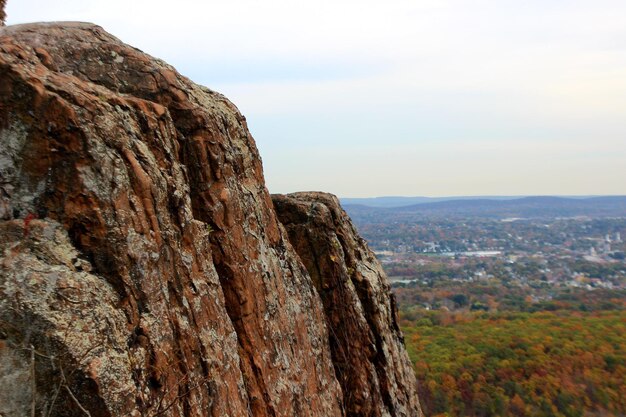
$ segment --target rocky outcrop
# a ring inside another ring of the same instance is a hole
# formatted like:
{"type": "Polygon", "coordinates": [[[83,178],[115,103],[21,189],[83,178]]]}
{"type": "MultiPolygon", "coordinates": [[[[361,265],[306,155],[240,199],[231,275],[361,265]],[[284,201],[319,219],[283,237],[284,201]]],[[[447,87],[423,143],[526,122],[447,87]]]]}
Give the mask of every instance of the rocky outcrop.
{"type": "Polygon", "coordinates": [[[397,312],[386,277],[381,265],[359,235],[334,195],[322,193],[295,193],[287,195],[273,195],[274,205],[280,220],[286,228],[291,242],[309,272],[322,300],[329,331],[330,343],[335,372],[343,390],[345,408],[347,416],[421,416],[413,370],[403,345],[403,337],[397,323],[397,312]]]}
{"type": "MultiPolygon", "coordinates": [[[[324,309],[318,292],[276,216],[264,182],[260,158],[243,116],[224,96],[192,83],[166,64],[120,42],[97,26],[77,22],[12,26],[0,29],[0,383],[7,388],[0,397],[0,415],[30,414],[62,416],[343,416],[346,401],[336,374],[324,309]]],[[[385,380],[389,387],[381,397],[386,404],[414,405],[404,398],[392,398],[398,378],[385,380]]],[[[394,406],[399,416],[404,408],[394,406]]]]}

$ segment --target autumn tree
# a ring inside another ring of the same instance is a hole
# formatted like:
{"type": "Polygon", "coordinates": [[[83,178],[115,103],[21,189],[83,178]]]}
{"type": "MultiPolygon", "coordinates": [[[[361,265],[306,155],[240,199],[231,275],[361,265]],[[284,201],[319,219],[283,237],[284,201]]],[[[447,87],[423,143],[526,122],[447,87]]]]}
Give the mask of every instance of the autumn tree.
{"type": "Polygon", "coordinates": [[[579,417],[583,415],[614,416],[626,416],[626,338],[626,310],[603,310],[588,312],[565,310],[558,311],[520,312],[503,311],[492,313],[480,312],[414,311],[412,320],[404,320],[403,330],[408,352],[414,363],[425,414],[476,417],[498,416],[507,417],[579,417]]]}

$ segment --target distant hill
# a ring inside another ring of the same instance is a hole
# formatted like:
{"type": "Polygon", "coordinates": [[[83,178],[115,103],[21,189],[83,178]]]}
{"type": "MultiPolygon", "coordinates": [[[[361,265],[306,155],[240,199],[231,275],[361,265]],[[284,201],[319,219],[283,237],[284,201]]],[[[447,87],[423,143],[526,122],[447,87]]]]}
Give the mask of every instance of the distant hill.
{"type": "Polygon", "coordinates": [[[454,198],[394,207],[373,207],[365,205],[344,204],[347,212],[357,220],[375,220],[383,216],[406,220],[413,217],[420,218],[438,218],[445,217],[450,218],[473,217],[498,218],[547,218],[585,216],[592,217],[626,217],[626,196],[582,197],[564,197],[538,196],[540,197],[454,198]]]}
{"type": "Polygon", "coordinates": [[[445,197],[429,197],[417,196],[413,197],[395,196],[382,196],[384,197],[360,198],[340,198],[341,204],[344,205],[359,205],[371,207],[376,207],[387,208],[407,206],[453,200],[472,200],[479,199],[502,200],[516,199],[521,197],[515,196],[467,196],[445,197]]]}

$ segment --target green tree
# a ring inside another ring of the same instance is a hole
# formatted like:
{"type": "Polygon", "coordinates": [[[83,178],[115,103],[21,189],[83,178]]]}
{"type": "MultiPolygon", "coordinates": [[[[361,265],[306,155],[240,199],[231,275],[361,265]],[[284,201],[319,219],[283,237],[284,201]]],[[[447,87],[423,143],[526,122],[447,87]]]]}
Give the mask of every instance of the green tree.
{"type": "Polygon", "coordinates": [[[4,26],[5,25],[6,15],[5,10],[6,0],[0,0],[0,26],[4,26]]]}
{"type": "Polygon", "coordinates": [[[456,307],[464,307],[468,305],[469,301],[468,297],[464,294],[456,294],[450,299],[454,302],[456,307]]]}

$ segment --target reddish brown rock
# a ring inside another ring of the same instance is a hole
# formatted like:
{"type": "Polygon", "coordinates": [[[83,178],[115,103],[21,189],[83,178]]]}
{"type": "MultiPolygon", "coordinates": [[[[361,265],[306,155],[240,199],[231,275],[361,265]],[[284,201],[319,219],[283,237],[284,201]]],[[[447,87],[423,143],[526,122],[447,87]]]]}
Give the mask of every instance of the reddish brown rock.
{"type": "Polygon", "coordinates": [[[224,96],[190,82],[166,64],[120,42],[97,26],[86,23],[20,25],[0,29],[0,205],[2,257],[0,275],[0,315],[6,358],[30,354],[30,344],[36,352],[36,405],[39,410],[53,409],[52,415],[83,415],[82,406],[94,415],[279,416],[340,416],[341,393],[332,368],[321,304],[302,264],[286,242],[264,184],[260,159],[243,117],[224,96]]]}
{"type": "Polygon", "coordinates": [[[295,193],[287,195],[272,195],[274,203],[279,218],[288,231],[290,240],[309,272],[322,299],[329,329],[330,344],[336,374],[343,391],[346,416],[421,416],[414,373],[403,345],[403,337],[397,323],[396,309],[385,274],[380,264],[355,229],[346,213],[342,210],[337,197],[323,193],[295,193]]]}
{"type": "MultiPolygon", "coordinates": [[[[0,387],[0,415],[30,415],[78,416],[343,416],[345,400],[333,364],[325,315],[321,298],[276,216],[264,182],[260,158],[243,116],[224,96],[192,83],[166,64],[120,42],[97,26],[79,22],[12,26],[0,28],[0,387]]],[[[411,404],[403,398],[393,398],[399,378],[389,376],[380,398],[387,404],[411,404]]],[[[387,338],[370,335],[374,345],[380,339],[386,351],[387,338]]]]}

